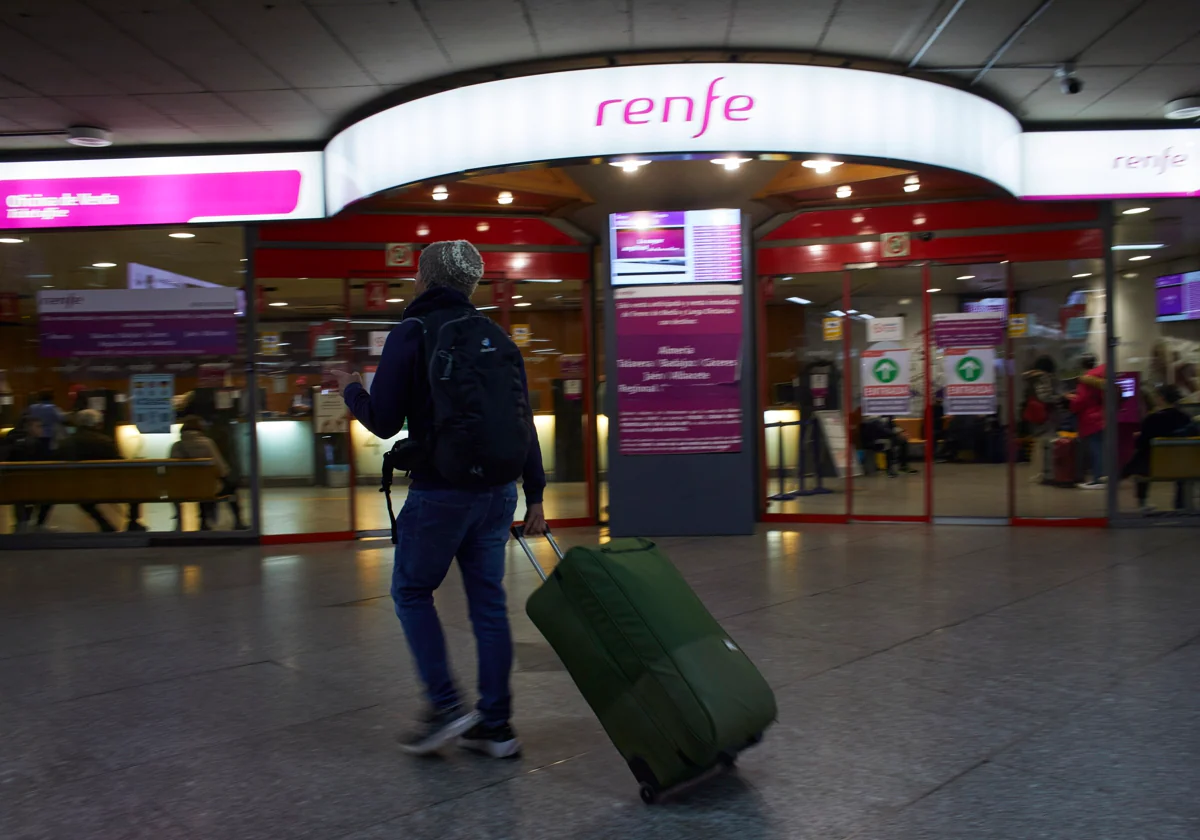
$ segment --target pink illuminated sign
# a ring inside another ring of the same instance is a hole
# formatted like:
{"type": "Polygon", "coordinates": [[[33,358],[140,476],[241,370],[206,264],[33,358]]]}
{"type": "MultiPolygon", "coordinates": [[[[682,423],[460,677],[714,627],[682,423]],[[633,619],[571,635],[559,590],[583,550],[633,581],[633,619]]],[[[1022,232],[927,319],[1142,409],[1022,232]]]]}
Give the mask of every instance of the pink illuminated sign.
{"type": "Polygon", "coordinates": [[[297,170],[280,170],[38,179],[34,180],[0,180],[0,203],[3,207],[0,228],[81,227],[87,226],[172,224],[264,216],[285,216],[295,211],[300,199],[302,173],[297,170]]]}

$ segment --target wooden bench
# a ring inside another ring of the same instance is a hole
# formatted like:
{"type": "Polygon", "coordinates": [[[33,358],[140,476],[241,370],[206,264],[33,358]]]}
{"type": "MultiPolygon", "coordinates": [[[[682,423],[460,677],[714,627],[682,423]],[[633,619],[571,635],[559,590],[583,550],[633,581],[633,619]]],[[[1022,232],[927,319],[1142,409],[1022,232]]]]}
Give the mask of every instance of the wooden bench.
{"type": "Polygon", "coordinates": [[[139,460],[0,462],[0,504],[45,504],[209,502],[218,500],[221,482],[217,465],[212,459],[147,459],[139,460]]]}

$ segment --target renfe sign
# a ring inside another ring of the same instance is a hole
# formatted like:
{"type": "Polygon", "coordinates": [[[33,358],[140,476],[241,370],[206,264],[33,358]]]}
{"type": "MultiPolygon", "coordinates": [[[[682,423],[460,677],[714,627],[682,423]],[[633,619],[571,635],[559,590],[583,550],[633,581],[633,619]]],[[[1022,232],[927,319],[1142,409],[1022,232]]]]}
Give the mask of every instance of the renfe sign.
{"type": "Polygon", "coordinates": [[[321,152],[235,155],[0,163],[0,229],[13,229],[172,224],[322,217],[324,208],[321,152]]]}
{"type": "Polygon", "coordinates": [[[783,64],[689,63],[588,69],[500,80],[443,92],[395,106],[358,122],[338,134],[326,148],[327,203],[330,212],[384,189],[452,173],[525,162],[662,153],[783,152],[892,159],[952,168],[993,181],[1014,193],[1020,192],[1020,125],[1003,107],[964,91],[908,77],[840,68],[783,64]]]}
{"type": "Polygon", "coordinates": [[[1075,199],[1083,198],[1098,199],[1200,196],[1200,129],[1163,129],[1158,130],[1094,131],[1031,133],[1022,136],[1023,182],[1022,197],[1034,200],[1075,199]]]}

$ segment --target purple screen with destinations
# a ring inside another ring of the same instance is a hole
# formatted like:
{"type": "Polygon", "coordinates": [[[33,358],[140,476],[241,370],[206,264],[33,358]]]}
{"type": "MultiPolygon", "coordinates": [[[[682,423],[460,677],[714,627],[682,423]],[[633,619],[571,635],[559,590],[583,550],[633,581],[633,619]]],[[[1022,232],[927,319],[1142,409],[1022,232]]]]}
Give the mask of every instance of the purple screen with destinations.
{"type": "Polygon", "coordinates": [[[1157,321],[1200,320],[1200,271],[1161,276],[1156,279],[1157,313],[1157,321]]]}

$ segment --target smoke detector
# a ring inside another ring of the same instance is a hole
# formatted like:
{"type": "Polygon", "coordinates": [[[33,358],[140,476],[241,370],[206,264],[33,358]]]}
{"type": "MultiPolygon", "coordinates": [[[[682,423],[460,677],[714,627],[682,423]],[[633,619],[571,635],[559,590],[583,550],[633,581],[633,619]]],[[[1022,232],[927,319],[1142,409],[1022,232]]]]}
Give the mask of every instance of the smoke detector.
{"type": "Polygon", "coordinates": [[[1182,120],[1187,119],[1200,118],[1200,96],[1192,96],[1174,100],[1167,103],[1164,109],[1166,119],[1182,120]]]}
{"type": "Polygon", "coordinates": [[[105,129],[92,126],[77,126],[70,126],[66,131],[66,142],[73,145],[93,148],[106,147],[112,145],[112,133],[105,129]]]}

